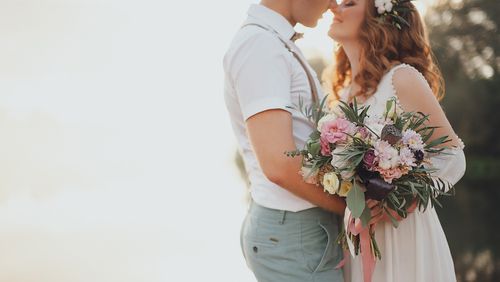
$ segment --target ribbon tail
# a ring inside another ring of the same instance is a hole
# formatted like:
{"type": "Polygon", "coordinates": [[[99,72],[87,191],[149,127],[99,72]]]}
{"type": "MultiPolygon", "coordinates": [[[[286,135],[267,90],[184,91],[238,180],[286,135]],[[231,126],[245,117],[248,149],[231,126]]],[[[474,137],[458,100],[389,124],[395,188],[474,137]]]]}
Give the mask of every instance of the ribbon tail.
{"type": "Polygon", "coordinates": [[[349,250],[351,257],[355,257],[355,249],[354,244],[351,239],[350,232],[351,234],[352,224],[353,220],[351,212],[348,207],[346,207],[344,217],[344,230],[349,250]]]}
{"type": "Polygon", "coordinates": [[[363,268],[363,272],[364,282],[371,282],[375,266],[376,261],[371,249],[370,226],[362,230],[360,234],[360,244],[362,260],[363,268]]]}
{"type": "Polygon", "coordinates": [[[350,254],[350,253],[348,250],[344,250],[343,253],[343,258],[338,264],[335,268],[336,270],[344,267],[347,261],[348,257],[350,254]]]}

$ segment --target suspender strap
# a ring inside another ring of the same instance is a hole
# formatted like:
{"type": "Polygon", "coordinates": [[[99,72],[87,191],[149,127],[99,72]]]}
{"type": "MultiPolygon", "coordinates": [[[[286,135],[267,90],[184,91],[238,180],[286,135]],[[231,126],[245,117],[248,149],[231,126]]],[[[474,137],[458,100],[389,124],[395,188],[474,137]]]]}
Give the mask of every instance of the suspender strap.
{"type": "Polygon", "coordinates": [[[275,30],[268,26],[257,23],[252,22],[248,22],[243,24],[241,28],[252,25],[257,26],[271,32],[276,35],[281,42],[283,42],[288,51],[292,53],[292,54],[297,60],[300,64],[306,73],[307,77],[311,90],[312,101],[316,104],[318,101],[318,93],[317,86],[306,62],[301,56],[301,55],[296,52],[290,44],[289,40],[285,39],[275,30]]]}

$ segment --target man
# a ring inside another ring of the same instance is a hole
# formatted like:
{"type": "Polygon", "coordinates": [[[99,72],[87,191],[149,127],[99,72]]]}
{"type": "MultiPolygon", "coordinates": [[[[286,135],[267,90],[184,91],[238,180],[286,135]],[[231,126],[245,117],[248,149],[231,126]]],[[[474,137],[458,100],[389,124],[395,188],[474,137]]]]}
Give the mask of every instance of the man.
{"type": "Polygon", "coordinates": [[[263,0],[260,4],[251,6],[246,20],[235,36],[224,58],[225,82],[225,101],[250,181],[252,201],[241,231],[242,250],[248,265],[260,282],[343,281],[342,271],[334,268],[342,260],[341,249],[335,241],[339,231],[339,219],[345,208],[345,202],[338,197],[327,194],[318,186],[306,183],[298,172],[301,168],[301,159],[288,157],[283,152],[303,148],[314,126],[296,110],[288,106],[298,105],[299,97],[306,103],[323,98],[319,81],[293,40],[298,37],[293,28],[298,23],[314,28],[322,14],[336,5],[335,0],[263,0]]]}

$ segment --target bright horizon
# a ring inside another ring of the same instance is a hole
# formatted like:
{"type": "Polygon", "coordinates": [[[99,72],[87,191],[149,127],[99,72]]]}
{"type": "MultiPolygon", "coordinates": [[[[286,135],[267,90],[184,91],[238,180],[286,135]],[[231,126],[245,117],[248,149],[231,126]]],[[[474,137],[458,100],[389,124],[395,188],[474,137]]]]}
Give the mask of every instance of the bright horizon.
{"type": "MultiPolygon", "coordinates": [[[[257,1],[219,0],[215,3],[206,1],[104,0],[23,0],[3,3],[0,12],[0,61],[0,127],[2,131],[0,173],[0,239],[3,247],[0,256],[0,281],[18,282],[117,281],[254,281],[242,258],[239,243],[239,229],[245,213],[244,199],[245,189],[234,163],[236,147],[223,100],[222,57],[235,31],[244,19],[248,5],[257,1]],[[233,12],[220,16],[214,14],[213,8],[223,6],[233,12]]],[[[325,34],[332,16],[328,12],[315,30],[306,30],[306,37],[298,43],[308,52],[317,50],[327,59],[334,44],[325,34]]]]}

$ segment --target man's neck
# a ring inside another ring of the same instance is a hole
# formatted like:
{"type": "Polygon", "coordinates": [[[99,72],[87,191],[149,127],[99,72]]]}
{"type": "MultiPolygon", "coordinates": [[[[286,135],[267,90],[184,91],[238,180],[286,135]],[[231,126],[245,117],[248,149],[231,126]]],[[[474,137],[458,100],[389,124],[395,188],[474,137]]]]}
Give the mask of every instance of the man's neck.
{"type": "Polygon", "coordinates": [[[280,14],[281,14],[294,28],[297,23],[295,19],[293,19],[291,11],[291,1],[283,0],[261,0],[260,5],[262,5],[280,14]]]}

